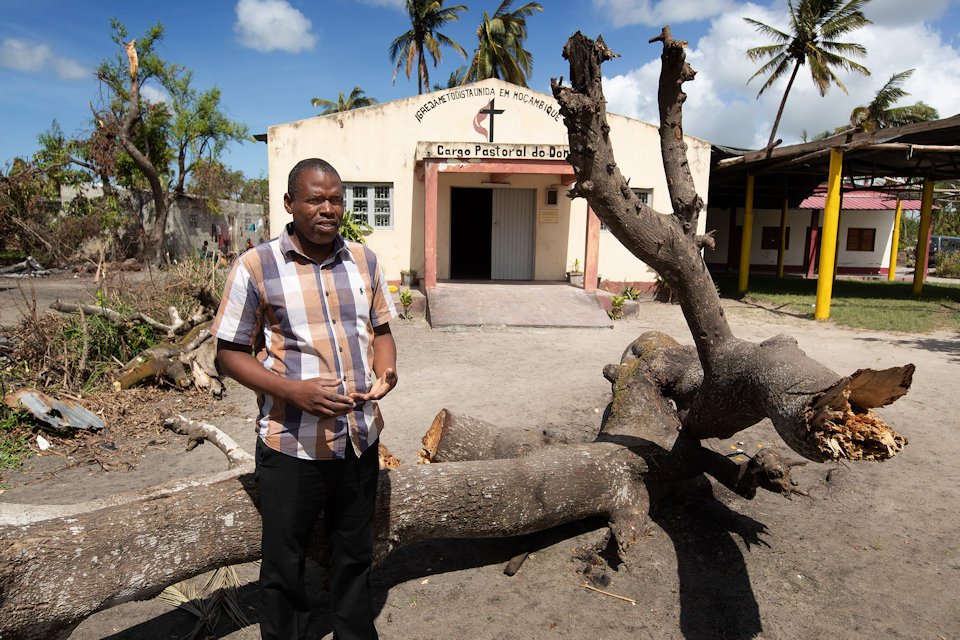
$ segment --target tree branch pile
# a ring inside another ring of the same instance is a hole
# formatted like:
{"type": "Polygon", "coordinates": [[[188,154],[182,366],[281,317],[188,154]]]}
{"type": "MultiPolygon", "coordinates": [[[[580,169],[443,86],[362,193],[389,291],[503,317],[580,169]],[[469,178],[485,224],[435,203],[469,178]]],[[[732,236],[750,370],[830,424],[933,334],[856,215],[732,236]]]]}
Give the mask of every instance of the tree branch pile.
{"type": "MultiPolygon", "coordinates": [[[[375,519],[375,556],[378,562],[399,547],[426,539],[498,537],[529,533],[595,515],[609,522],[608,548],[625,555],[645,524],[649,508],[687,478],[706,473],[748,499],[759,487],[787,495],[798,493],[788,475],[793,463],[768,450],[740,464],[699,444],[701,439],[728,436],[769,417],[790,448],[811,460],[882,460],[895,454],[906,442],[871,411],[901,397],[909,387],[914,366],[840,376],[804,354],[792,338],[781,336],[756,344],[734,338],[698,249],[704,243],[695,230],[702,201],[693,189],[681,127],[682,84],[693,77],[680,43],[665,29],[655,40],[664,47],[660,89],[662,151],[674,212],[664,216],[637,201],[617,167],[608,136],[600,72],[601,63],[613,56],[604,43],[575,34],[563,50],[570,63],[572,87],[552,84],[570,135],[570,160],[578,177],[574,195],[584,197],[622,243],[662,275],[678,295],[696,347],[683,346],[664,334],[646,333],[629,345],[619,361],[602,371],[612,386],[612,401],[595,437],[590,442],[517,424],[499,428],[476,418],[441,411],[423,439],[422,464],[381,470],[375,519]]],[[[0,503],[0,636],[26,639],[63,637],[85,617],[105,607],[158,594],[165,586],[219,566],[258,558],[260,522],[251,465],[227,439],[212,437],[230,458],[232,469],[221,474],[92,503],[39,509],[0,503]]],[[[326,550],[318,525],[310,554],[321,560],[326,550]]],[[[190,425],[190,437],[208,437],[211,425],[190,425]]]]}
{"type": "Polygon", "coordinates": [[[188,388],[192,386],[208,391],[219,399],[223,393],[223,383],[215,361],[215,343],[208,329],[219,298],[202,289],[195,294],[201,302],[188,318],[183,319],[175,307],[168,307],[169,323],[161,322],[142,312],[124,314],[105,306],[55,301],[50,307],[64,313],[79,313],[86,316],[102,316],[114,323],[142,323],[164,333],[168,341],[146,349],[127,362],[116,375],[113,383],[116,390],[125,389],[144,383],[169,384],[179,388],[188,388]]]}

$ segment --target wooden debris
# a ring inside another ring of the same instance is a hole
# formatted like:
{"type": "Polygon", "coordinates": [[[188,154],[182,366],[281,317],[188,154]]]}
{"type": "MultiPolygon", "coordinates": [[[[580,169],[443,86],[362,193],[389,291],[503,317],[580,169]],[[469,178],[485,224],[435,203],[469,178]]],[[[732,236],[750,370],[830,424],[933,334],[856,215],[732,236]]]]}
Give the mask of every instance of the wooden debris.
{"type": "Polygon", "coordinates": [[[509,561],[504,570],[504,574],[512,577],[517,573],[529,555],[529,552],[525,552],[515,556],[509,561]]]}

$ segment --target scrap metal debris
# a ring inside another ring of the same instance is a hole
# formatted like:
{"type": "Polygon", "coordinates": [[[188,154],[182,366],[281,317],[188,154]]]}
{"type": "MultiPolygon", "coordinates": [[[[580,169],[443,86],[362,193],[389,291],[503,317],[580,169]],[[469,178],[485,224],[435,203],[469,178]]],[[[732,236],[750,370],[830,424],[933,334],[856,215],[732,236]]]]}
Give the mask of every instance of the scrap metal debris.
{"type": "Polygon", "coordinates": [[[96,431],[104,428],[103,420],[98,416],[73,400],[53,398],[37,390],[22,389],[4,396],[4,403],[8,406],[15,409],[24,408],[35,417],[59,431],[66,431],[72,429],[79,429],[96,431]]]}
{"type": "Polygon", "coordinates": [[[60,270],[46,269],[41,265],[30,255],[25,260],[15,264],[0,268],[0,277],[16,278],[48,276],[53,274],[63,272],[60,270]]]}

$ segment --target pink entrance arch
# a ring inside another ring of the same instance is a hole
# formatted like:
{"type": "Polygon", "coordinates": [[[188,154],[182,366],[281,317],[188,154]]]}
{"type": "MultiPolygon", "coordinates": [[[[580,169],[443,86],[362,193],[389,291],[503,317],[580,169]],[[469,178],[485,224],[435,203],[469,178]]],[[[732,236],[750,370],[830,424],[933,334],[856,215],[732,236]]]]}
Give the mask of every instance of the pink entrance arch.
{"type": "MultiPolygon", "coordinates": [[[[558,175],[563,185],[569,185],[575,182],[574,170],[567,162],[558,160],[507,160],[448,163],[444,158],[425,158],[423,162],[423,179],[425,184],[424,257],[424,286],[429,289],[437,286],[437,262],[438,190],[440,173],[490,173],[492,181],[501,181],[514,174],[558,175]]],[[[584,290],[595,291],[598,271],[599,239],[600,222],[593,211],[588,207],[584,261],[584,290]]]]}

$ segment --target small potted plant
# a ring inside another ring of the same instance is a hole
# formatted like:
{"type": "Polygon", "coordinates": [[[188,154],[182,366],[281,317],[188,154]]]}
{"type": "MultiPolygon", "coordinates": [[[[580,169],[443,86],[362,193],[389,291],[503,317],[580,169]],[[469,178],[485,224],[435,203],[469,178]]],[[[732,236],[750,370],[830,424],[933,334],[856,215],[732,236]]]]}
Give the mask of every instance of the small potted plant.
{"type": "Polygon", "coordinates": [[[409,288],[417,286],[418,280],[418,275],[416,270],[413,269],[401,270],[401,285],[409,288]]]}
{"type": "Polygon", "coordinates": [[[413,296],[408,287],[399,291],[399,300],[403,308],[403,311],[400,316],[401,319],[409,320],[413,318],[411,311],[413,304],[413,296]]]}
{"type": "Polygon", "coordinates": [[[576,287],[583,287],[583,273],[581,269],[581,264],[578,258],[572,262],[571,270],[568,273],[568,279],[571,284],[576,287]]]}

